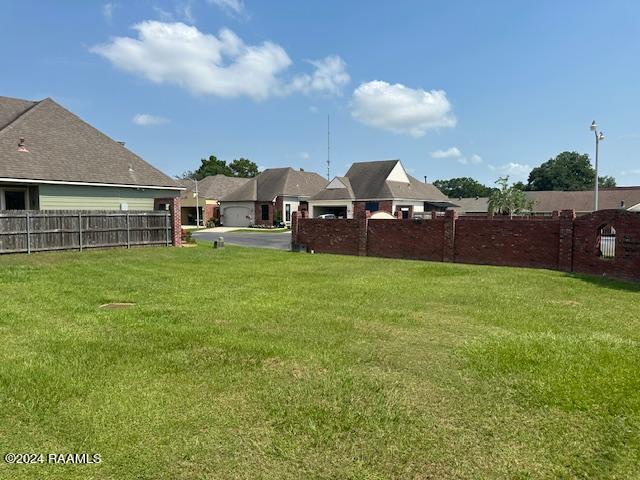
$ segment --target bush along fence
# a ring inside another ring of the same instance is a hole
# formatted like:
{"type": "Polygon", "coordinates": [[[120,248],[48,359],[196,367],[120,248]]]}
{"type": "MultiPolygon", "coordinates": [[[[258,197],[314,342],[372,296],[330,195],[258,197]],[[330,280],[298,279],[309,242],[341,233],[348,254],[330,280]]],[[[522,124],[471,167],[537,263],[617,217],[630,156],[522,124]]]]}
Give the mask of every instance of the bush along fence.
{"type": "Polygon", "coordinates": [[[47,210],[45,211],[0,211],[0,254],[9,253],[29,253],[41,251],[64,250],[82,250],[90,248],[125,247],[148,245],[180,245],[180,229],[176,234],[172,211],[138,211],[134,212],[114,211],[69,211],[47,210]]]}
{"type": "Polygon", "coordinates": [[[640,281],[640,213],[621,210],[602,210],[577,218],[573,210],[565,210],[548,217],[459,217],[455,211],[447,211],[445,215],[422,219],[406,219],[386,220],[369,218],[369,212],[361,212],[353,219],[307,219],[307,212],[295,212],[292,221],[292,250],[355,255],[506,266],[543,268],[597,275],[604,275],[625,280],[640,281]]]}

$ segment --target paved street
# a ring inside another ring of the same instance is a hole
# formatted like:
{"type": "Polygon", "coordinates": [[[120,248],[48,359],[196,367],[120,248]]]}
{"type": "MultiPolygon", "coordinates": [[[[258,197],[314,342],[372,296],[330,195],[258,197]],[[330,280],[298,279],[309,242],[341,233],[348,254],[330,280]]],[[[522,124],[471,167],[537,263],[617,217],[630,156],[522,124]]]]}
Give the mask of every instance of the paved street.
{"type": "Polygon", "coordinates": [[[201,231],[193,233],[193,238],[200,242],[207,242],[211,243],[216,240],[221,236],[224,238],[225,243],[230,244],[243,246],[289,250],[291,241],[291,232],[274,233],[248,232],[224,232],[226,233],[201,231]]]}

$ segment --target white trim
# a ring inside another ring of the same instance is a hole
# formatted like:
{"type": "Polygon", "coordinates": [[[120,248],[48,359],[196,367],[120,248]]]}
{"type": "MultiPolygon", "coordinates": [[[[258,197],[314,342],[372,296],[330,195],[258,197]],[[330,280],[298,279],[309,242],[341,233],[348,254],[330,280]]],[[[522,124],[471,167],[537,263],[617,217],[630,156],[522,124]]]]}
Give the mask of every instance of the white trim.
{"type": "Polygon", "coordinates": [[[54,181],[56,180],[40,180],[28,179],[10,178],[0,177],[0,182],[16,183],[41,184],[68,185],[93,186],[112,187],[124,188],[147,189],[183,191],[187,189],[184,187],[173,187],[163,186],[141,185],[115,184],[90,182],[54,181]]]}

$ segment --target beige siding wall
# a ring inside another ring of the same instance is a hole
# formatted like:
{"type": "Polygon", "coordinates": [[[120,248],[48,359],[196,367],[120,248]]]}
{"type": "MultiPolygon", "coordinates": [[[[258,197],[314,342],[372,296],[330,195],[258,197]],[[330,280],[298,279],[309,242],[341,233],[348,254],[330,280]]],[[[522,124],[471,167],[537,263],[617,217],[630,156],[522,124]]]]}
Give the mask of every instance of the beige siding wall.
{"type": "Polygon", "coordinates": [[[128,204],[128,210],[154,210],[154,198],[164,198],[178,196],[178,191],[162,190],[109,187],[100,187],[65,185],[39,185],[39,209],[46,210],[66,209],[73,210],[121,210],[123,204],[128,204]]]}

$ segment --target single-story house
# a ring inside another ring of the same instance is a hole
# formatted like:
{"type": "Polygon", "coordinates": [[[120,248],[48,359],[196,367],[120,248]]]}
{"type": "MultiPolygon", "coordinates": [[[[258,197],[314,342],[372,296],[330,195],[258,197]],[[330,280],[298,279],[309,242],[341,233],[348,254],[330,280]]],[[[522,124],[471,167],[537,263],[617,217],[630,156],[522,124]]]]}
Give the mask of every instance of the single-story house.
{"type": "MultiPolygon", "coordinates": [[[[589,189],[584,191],[529,191],[525,192],[526,197],[534,202],[531,214],[540,215],[551,215],[554,211],[569,210],[575,210],[576,214],[581,215],[593,212],[594,204],[594,191],[589,189]]],[[[631,186],[627,187],[612,187],[599,189],[599,209],[621,209],[631,211],[640,211],[640,186],[631,186]]],[[[459,206],[454,208],[459,214],[468,215],[487,215],[489,197],[476,197],[474,198],[464,198],[450,199],[459,206]]]]}
{"type": "Polygon", "coordinates": [[[431,184],[422,182],[408,174],[400,160],[385,160],[354,163],[345,175],[336,177],[323,189],[309,199],[309,214],[312,218],[327,214],[332,214],[339,218],[353,218],[355,213],[362,211],[376,212],[380,211],[395,215],[400,211],[403,218],[410,218],[423,212],[442,211],[454,205],[444,194],[431,184]]]}
{"type": "Polygon", "coordinates": [[[307,200],[327,185],[326,179],[316,173],[286,167],[267,169],[238,188],[220,199],[221,224],[225,226],[272,225],[281,221],[290,227],[292,213],[299,210],[307,210],[307,200]]]}
{"type": "Polygon", "coordinates": [[[126,148],[123,144],[113,140],[49,98],[39,101],[31,101],[5,97],[0,97],[0,210],[151,210],[179,205],[179,198],[182,187],[174,180],[149,164],[126,148]]]}
{"type": "Polygon", "coordinates": [[[181,208],[181,219],[182,225],[196,225],[197,216],[196,207],[200,209],[199,216],[202,225],[206,225],[209,219],[220,219],[219,203],[220,199],[248,182],[249,178],[230,177],[221,174],[208,176],[201,180],[197,181],[197,188],[195,180],[187,179],[178,180],[180,184],[187,189],[182,193],[181,208]],[[196,187],[197,189],[197,199],[196,196],[196,187]]]}

